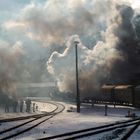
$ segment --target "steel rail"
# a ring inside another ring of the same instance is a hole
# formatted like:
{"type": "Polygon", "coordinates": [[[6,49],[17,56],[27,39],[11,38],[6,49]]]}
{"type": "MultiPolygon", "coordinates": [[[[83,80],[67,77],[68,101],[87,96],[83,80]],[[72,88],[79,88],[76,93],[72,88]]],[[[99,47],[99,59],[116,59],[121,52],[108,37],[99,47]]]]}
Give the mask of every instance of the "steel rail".
{"type": "Polygon", "coordinates": [[[15,121],[26,120],[27,119],[40,117],[40,115],[44,115],[44,113],[40,113],[42,114],[38,114],[26,116],[17,117],[11,118],[2,119],[1,118],[0,123],[10,122],[15,121]]]}
{"type": "Polygon", "coordinates": [[[121,139],[122,140],[127,140],[134,132],[138,127],[140,124],[140,122],[139,122],[137,123],[135,124],[137,125],[133,125],[135,126],[131,128],[121,139]]]}

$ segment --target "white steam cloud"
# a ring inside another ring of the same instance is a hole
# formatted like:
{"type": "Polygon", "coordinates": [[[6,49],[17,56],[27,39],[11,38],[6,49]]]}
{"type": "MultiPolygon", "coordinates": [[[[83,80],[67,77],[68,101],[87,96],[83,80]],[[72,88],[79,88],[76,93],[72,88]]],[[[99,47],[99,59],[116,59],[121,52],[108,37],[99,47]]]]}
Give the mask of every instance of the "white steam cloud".
{"type": "MultiPolygon", "coordinates": [[[[74,41],[77,40],[80,42],[78,46],[79,75],[80,87],[81,92],[85,94],[86,92],[90,93],[98,89],[101,84],[105,82],[110,82],[110,78],[113,74],[115,80],[118,75],[119,69],[122,65],[125,66],[124,64],[126,59],[130,58],[130,51],[131,42],[137,46],[136,33],[138,37],[138,32],[133,30],[135,29],[132,21],[135,11],[131,6],[133,4],[133,0],[75,0],[68,0],[70,1],[62,0],[48,0],[42,4],[38,2],[33,2],[21,10],[20,14],[17,20],[13,21],[6,22],[4,26],[8,31],[13,29],[22,31],[29,38],[33,41],[37,41],[41,42],[43,46],[46,46],[51,48],[47,54],[46,53],[47,57],[51,56],[47,62],[47,69],[56,81],[60,91],[65,92],[75,92],[75,46],[74,41]]],[[[133,56],[131,58],[133,59],[135,55],[132,52],[133,56]]],[[[127,72],[126,76],[130,75],[127,72]]],[[[130,64],[129,62],[126,64],[130,64]]]]}
{"type": "Polygon", "coordinates": [[[79,72],[80,90],[81,94],[85,94],[89,91],[91,92],[97,90],[102,82],[104,82],[102,80],[107,78],[110,74],[111,69],[112,71],[112,66],[115,62],[119,60],[123,60],[123,57],[122,57],[120,52],[117,50],[116,45],[119,41],[117,37],[114,35],[113,30],[118,27],[116,23],[112,23],[112,24],[107,30],[104,34],[104,41],[99,41],[94,47],[93,45],[93,49],[88,49],[85,45],[84,47],[81,41],[80,41],[79,36],[75,35],[70,37],[66,44],[67,47],[63,53],[61,54],[57,52],[53,52],[47,64],[48,71],[56,78],[58,85],[59,88],[61,92],[69,92],[74,93],[75,91],[75,82],[76,84],[75,75],[75,46],[74,41],[79,41],[78,50],[78,56],[79,56],[78,60],[79,68],[79,72]]]}

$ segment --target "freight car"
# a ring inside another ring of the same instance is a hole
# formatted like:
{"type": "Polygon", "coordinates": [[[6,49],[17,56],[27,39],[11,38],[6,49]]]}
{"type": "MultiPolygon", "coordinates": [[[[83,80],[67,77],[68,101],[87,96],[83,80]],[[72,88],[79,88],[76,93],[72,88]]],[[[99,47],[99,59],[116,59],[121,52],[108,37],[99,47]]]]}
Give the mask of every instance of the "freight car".
{"type": "Polygon", "coordinates": [[[135,88],[131,85],[119,85],[115,87],[114,90],[114,99],[116,103],[126,104],[130,105],[128,104],[133,104],[134,100],[133,102],[134,97],[133,99],[134,94],[133,93],[133,88],[135,88]]]}
{"type": "Polygon", "coordinates": [[[83,102],[90,102],[94,104],[95,103],[111,104],[116,105],[126,105],[140,107],[140,86],[128,85],[104,85],[101,87],[101,91],[98,95],[98,99],[96,94],[96,99],[93,94],[91,98],[87,97],[83,102]]]}
{"type": "Polygon", "coordinates": [[[140,84],[138,87],[137,85],[134,89],[133,94],[134,94],[133,99],[133,105],[139,107],[140,107],[140,84]]]}

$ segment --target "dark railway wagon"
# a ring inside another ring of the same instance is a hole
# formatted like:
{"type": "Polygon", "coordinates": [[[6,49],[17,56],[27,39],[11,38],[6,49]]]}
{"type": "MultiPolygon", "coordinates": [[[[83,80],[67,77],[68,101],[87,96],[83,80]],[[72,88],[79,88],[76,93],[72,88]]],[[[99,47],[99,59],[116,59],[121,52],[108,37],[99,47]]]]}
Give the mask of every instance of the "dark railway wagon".
{"type": "Polygon", "coordinates": [[[86,98],[86,102],[89,102],[87,101],[94,103],[92,102],[99,103],[106,103],[111,104],[128,105],[133,106],[140,107],[140,85],[136,86],[132,85],[103,85],[101,88],[101,92],[97,93],[95,97],[94,93],[91,97],[86,98]]]}
{"type": "Polygon", "coordinates": [[[133,104],[133,94],[132,89],[133,91],[133,86],[131,85],[119,85],[115,87],[114,90],[115,102],[117,102],[123,104],[133,104]]]}
{"type": "Polygon", "coordinates": [[[134,96],[134,105],[138,107],[140,107],[140,85],[138,86],[136,86],[133,92],[134,96]]]}
{"type": "Polygon", "coordinates": [[[102,88],[102,92],[101,97],[100,95],[101,100],[109,102],[110,100],[110,102],[114,102],[115,99],[114,92],[115,85],[103,85],[102,88]]]}

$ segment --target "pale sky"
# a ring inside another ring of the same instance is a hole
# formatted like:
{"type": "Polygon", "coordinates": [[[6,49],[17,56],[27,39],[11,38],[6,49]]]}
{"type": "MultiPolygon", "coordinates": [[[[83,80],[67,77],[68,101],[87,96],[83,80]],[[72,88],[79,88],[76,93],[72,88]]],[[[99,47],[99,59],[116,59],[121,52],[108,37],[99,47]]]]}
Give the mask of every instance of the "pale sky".
{"type": "MultiPolygon", "coordinates": [[[[62,0],[12,0],[0,0],[0,40],[5,40],[11,43],[12,42],[13,43],[17,41],[21,41],[24,45],[25,41],[27,46],[27,42],[34,43],[34,45],[38,45],[36,44],[38,43],[43,46],[43,43],[38,41],[40,38],[38,34],[34,35],[35,29],[33,32],[32,29],[28,28],[28,32],[24,31],[25,27],[24,24],[26,24],[18,21],[20,21],[22,17],[22,13],[23,9],[27,9],[23,11],[26,11],[30,13],[29,17],[30,16],[34,14],[33,18],[39,14],[41,19],[35,19],[40,21],[43,20],[42,16],[45,16],[45,18],[50,15],[49,19],[53,20],[53,21],[62,19],[66,21],[65,17],[69,16],[70,18],[69,20],[71,24],[81,23],[85,20],[90,23],[90,21],[95,20],[90,17],[94,16],[95,15],[90,15],[91,13],[88,13],[88,9],[91,12],[96,9],[91,6],[93,1],[99,1],[101,0],[81,0],[85,5],[83,6],[83,10],[81,6],[76,6],[80,8],[72,8],[76,5],[69,7],[68,3],[72,3],[72,4],[76,1],[74,0],[68,0],[70,1],[62,0]],[[85,14],[85,17],[80,21],[81,20],[77,18],[77,16],[81,16],[79,15],[85,14]],[[12,29],[14,26],[19,28],[12,29]],[[14,36],[14,38],[9,37],[7,36],[14,36]],[[76,17],[79,21],[79,22],[76,21],[76,17]],[[46,7],[44,5],[48,6],[48,8],[44,8],[46,7]],[[32,6],[31,3],[35,3],[32,6]],[[70,10],[72,11],[68,11],[68,7],[70,10]],[[60,17],[58,19],[57,15],[58,16],[60,17]],[[33,10],[33,14],[32,12],[31,10],[33,10]],[[37,40],[33,40],[33,38],[35,39],[37,40]],[[57,6],[54,5],[57,4],[57,6]],[[76,16],[74,14],[75,12],[76,16]],[[48,5],[51,4],[50,6],[48,5]],[[63,13],[62,15],[60,14],[63,13]]],[[[132,7],[138,9],[139,9],[140,5],[140,0],[121,0],[119,1],[124,1],[130,3],[131,3],[132,7]]],[[[102,0],[101,1],[100,3],[103,10],[104,10],[108,9],[102,4],[102,0]]],[[[99,22],[98,24],[100,28],[104,28],[104,25],[99,22]]],[[[52,40],[52,36],[48,35],[49,36],[45,36],[51,40],[52,40]]],[[[55,28],[60,25],[58,21],[58,23],[53,27],[55,28]]],[[[80,5],[80,0],[79,0],[75,3],[80,5]]],[[[64,21],[61,25],[68,27],[66,26],[64,21]]],[[[50,22],[46,24],[50,26],[51,26],[51,22],[50,22]]],[[[26,13],[26,18],[28,18],[28,13],[26,13]]],[[[42,38],[41,37],[41,41],[46,39],[42,38]]],[[[68,35],[72,35],[71,31],[68,35]]],[[[42,31],[38,31],[39,32],[40,35],[42,31]]],[[[72,30],[75,31],[74,27],[72,30]]],[[[77,33],[81,32],[79,30],[77,33]]],[[[99,19],[102,20],[102,17],[99,19]]],[[[92,34],[89,30],[89,33],[92,34]]],[[[55,36],[55,33],[52,34],[55,36]]],[[[44,44],[46,45],[46,41],[44,44]]],[[[95,11],[94,12],[96,16],[95,11]]],[[[97,12],[101,12],[99,11],[97,11],[97,12]]],[[[45,19],[44,22],[46,22],[45,19]]],[[[85,30],[82,31],[85,32],[85,30]]],[[[106,1],[108,0],[103,0],[106,1]]]]}

